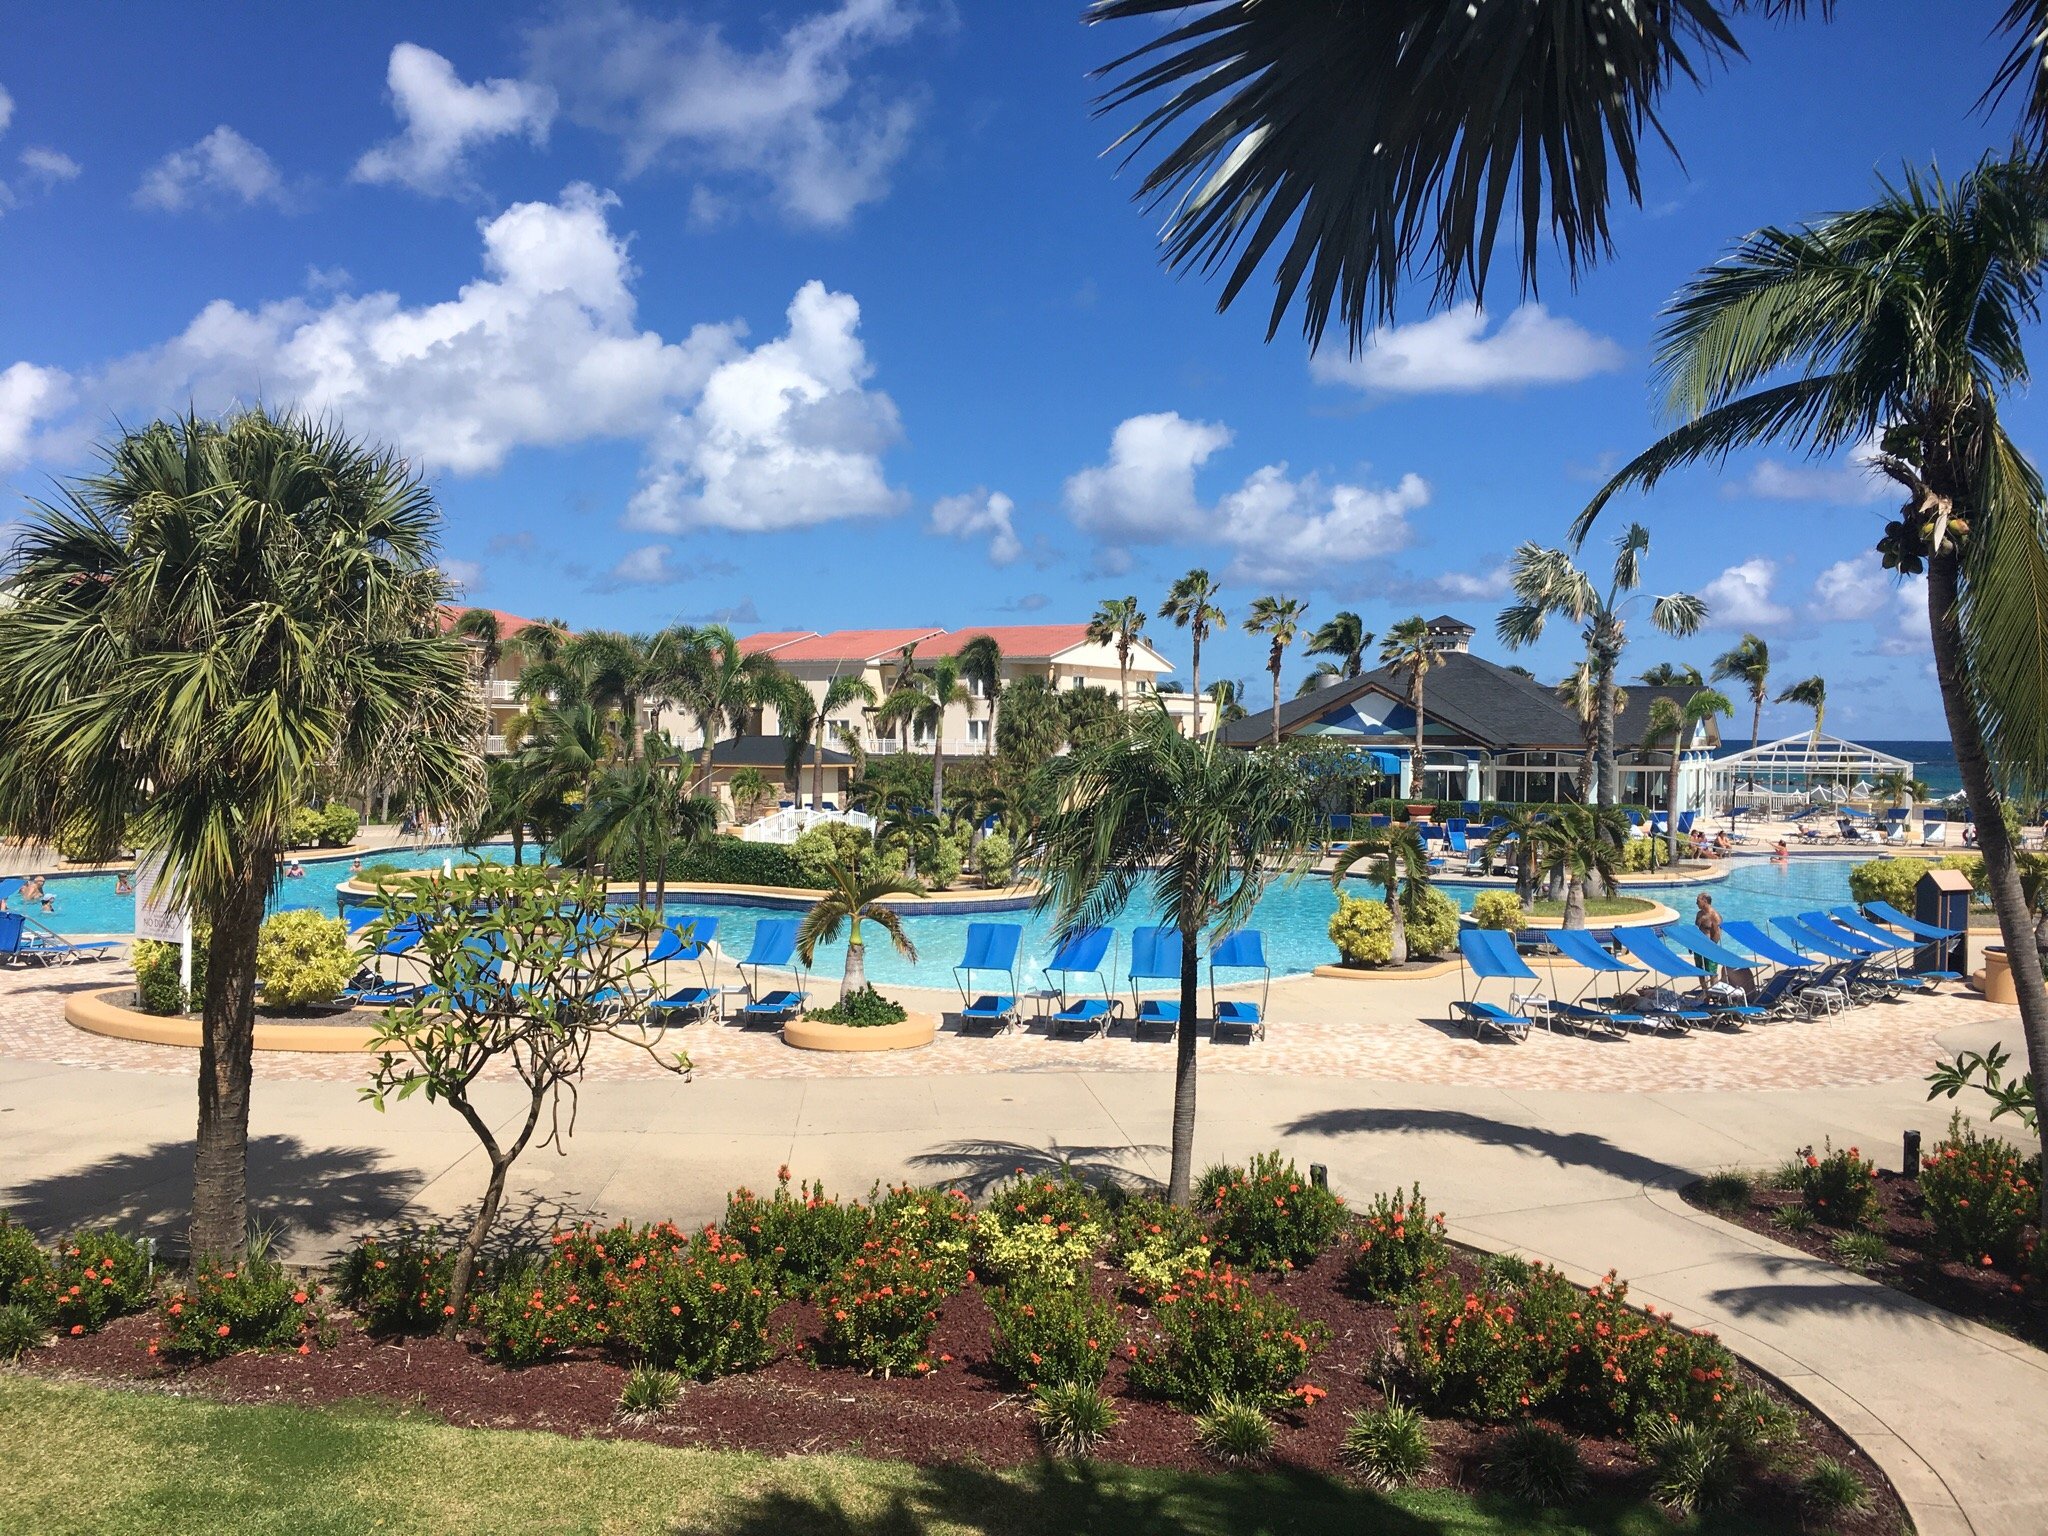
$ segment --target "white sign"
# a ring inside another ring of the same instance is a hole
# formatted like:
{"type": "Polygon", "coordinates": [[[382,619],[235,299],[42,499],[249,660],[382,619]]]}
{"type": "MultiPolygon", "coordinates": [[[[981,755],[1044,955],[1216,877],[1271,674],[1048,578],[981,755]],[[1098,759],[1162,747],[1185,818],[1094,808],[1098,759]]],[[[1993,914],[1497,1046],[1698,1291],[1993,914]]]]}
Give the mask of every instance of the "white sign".
{"type": "Polygon", "coordinates": [[[188,938],[187,914],[170,906],[170,887],[164,877],[161,859],[140,860],[134,875],[135,895],[134,934],[136,938],[183,944],[188,938]]]}

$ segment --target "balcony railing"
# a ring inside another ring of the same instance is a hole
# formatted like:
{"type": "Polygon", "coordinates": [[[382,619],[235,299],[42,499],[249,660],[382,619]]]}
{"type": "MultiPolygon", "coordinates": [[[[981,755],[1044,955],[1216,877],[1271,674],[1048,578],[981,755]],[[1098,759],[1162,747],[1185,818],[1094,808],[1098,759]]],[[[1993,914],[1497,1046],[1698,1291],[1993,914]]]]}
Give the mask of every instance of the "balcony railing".
{"type": "Polygon", "coordinates": [[[485,683],[485,694],[488,701],[494,704],[509,704],[517,701],[516,684],[513,680],[493,679],[485,683]]]}
{"type": "Polygon", "coordinates": [[[492,734],[485,737],[484,749],[487,755],[504,755],[508,750],[506,737],[501,734],[492,734]]]}

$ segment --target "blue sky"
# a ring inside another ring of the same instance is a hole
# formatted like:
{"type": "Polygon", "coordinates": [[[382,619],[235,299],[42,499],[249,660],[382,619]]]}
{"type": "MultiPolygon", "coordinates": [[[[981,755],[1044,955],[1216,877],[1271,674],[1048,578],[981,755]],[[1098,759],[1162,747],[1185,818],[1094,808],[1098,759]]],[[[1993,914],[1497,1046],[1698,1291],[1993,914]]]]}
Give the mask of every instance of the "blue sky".
{"type": "MultiPolygon", "coordinates": [[[[1307,597],[1312,619],[1351,606],[1375,629],[1412,611],[1453,611],[1490,631],[1506,555],[1522,539],[1555,542],[1602,472],[1651,438],[1646,361],[1657,308],[1685,276],[1745,230],[1856,204],[1902,159],[1963,167],[2006,128],[1969,110],[1996,63],[1992,4],[1862,0],[1833,26],[1744,27],[1751,60],[1670,97],[1667,120],[1686,162],[1650,153],[1644,210],[1618,211],[1615,255],[1572,290],[1553,269],[1534,310],[1504,287],[1487,315],[1408,313],[1360,359],[1311,358],[1292,331],[1267,345],[1257,297],[1218,317],[1213,286],[1164,274],[1084,75],[1142,33],[1082,28],[1074,1],[794,0],[767,6],[702,2],[662,7],[421,5],[43,7],[15,16],[1,45],[0,466],[10,507],[79,465],[116,419],[259,398],[320,409],[402,448],[429,472],[447,512],[445,556],[478,603],[614,628],[723,617],[742,629],[1074,620],[1127,591],[1154,607],[1171,577],[1198,563],[1221,575],[1234,619],[1263,591],[1307,597]]],[[[1830,724],[1871,737],[1940,733],[1916,590],[1895,591],[1868,553],[1891,499],[1852,468],[1752,457],[1624,506],[1652,529],[1651,588],[1705,592],[1712,627],[1690,643],[1640,637],[1630,660],[1708,659],[1748,626],[1770,637],[1784,682],[1817,670],[1831,682],[1830,724]]],[[[1260,643],[1239,633],[1214,643],[1204,672],[1264,684],[1260,643]]],[[[1524,658],[1547,677],[1575,658],[1564,631],[1524,658]]],[[[2023,445],[2039,436],[2038,404],[2010,407],[2023,445]]],[[[1184,664],[1183,636],[1153,636],[1184,664]]]]}

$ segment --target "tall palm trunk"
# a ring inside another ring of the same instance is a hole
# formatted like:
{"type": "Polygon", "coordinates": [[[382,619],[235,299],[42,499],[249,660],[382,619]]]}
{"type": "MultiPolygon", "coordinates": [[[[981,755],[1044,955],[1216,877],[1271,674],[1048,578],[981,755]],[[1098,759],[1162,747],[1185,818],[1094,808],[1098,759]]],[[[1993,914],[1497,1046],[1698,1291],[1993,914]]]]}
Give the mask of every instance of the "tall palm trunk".
{"type": "Polygon", "coordinates": [[[1418,665],[1414,675],[1415,742],[1413,752],[1413,765],[1411,791],[1411,798],[1426,798],[1426,770],[1424,731],[1424,670],[1418,665]]]}
{"type": "Polygon", "coordinates": [[[248,1234],[247,1157],[252,1070],[256,956],[258,936],[275,869],[275,853],[266,849],[248,854],[241,883],[212,913],[199,1070],[194,1195],[189,1241],[192,1256],[226,1256],[242,1252],[248,1234]]]}
{"type": "MultiPolygon", "coordinates": [[[[1956,618],[1959,556],[1953,549],[1933,554],[1928,561],[1928,603],[1936,672],[1962,782],[1976,828],[1988,892],[1998,920],[2015,991],[2030,1069],[2037,1084],[2048,1084],[2048,990],[2044,990],[2041,953],[1987,753],[1969,697],[1962,640],[1956,618]]],[[[2048,1180],[2041,1181],[2039,1220],[2048,1231],[2048,1180]]],[[[2044,1153],[2048,1153],[2048,1116],[2041,1116],[2038,1125],[2044,1153]]]]}
{"type": "Polygon", "coordinates": [[[821,715],[813,736],[812,747],[812,777],[811,808],[815,811],[822,811],[823,751],[823,738],[826,727],[825,718],[821,715]]]}
{"type": "Polygon", "coordinates": [[[715,716],[699,716],[699,724],[704,739],[700,749],[696,788],[699,793],[708,792],[713,772],[713,759],[717,734],[715,716]]]}
{"type": "Polygon", "coordinates": [[[1752,737],[1752,752],[1760,745],[1760,720],[1764,699],[1763,690],[1752,690],[1753,706],[1752,737]]]}
{"type": "Polygon", "coordinates": [[[841,996],[842,1000],[848,995],[861,990],[866,984],[864,965],[864,946],[857,928],[850,933],[844,967],[841,996]]]}
{"type": "Polygon", "coordinates": [[[1562,926],[1567,929],[1584,929],[1587,925],[1585,898],[1586,892],[1586,880],[1575,874],[1567,874],[1565,878],[1562,926]]]}
{"type": "Polygon", "coordinates": [[[1397,893],[1398,876],[1396,882],[1388,884],[1387,901],[1390,917],[1390,965],[1397,966],[1406,965],[1408,958],[1408,944],[1403,906],[1397,893]]]}
{"type": "Polygon", "coordinates": [[[1667,833],[1670,861],[1674,865],[1679,861],[1678,798],[1680,771],[1679,743],[1674,741],[1667,780],[1667,801],[1666,805],[1667,833]]]}
{"type": "Polygon", "coordinates": [[[1204,734],[1202,722],[1203,706],[1203,696],[1201,686],[1201,640],[1198,628],[1192,636],[1192,655],[1191,670],[1194,706],[1193,724],[1195,737],[1199,739],[1204,734]]]}
{"type": "Polygon", "coordinates": [[[933,742],[934,754],[931,810],[935,818],[943,816],[944,757],[943,738],[943,717],[935,724],[933,742]]]}
{"type": "Polygon", "coordinates": [[[1596,662],[1595,754],[1597,803],[1603,809],[1619,803],[1619,778],[1615,747],[1616,709],[1616,657],[1603,652],[1596,662]]]}
{"type": "Polygon", "coordinates": [[[1170,1204],[1185,1207],[1191,1200],[1197,1097],[1197,1046],[1196,1021],[1199,1002],[1198,928],[1181,928],[1180,1006],[1176,1037],[1175,1085],[1171,1132],[1171,1156],[1167,1198],[1170,1204]]]}
{"type": "Polygon", "coordinates": [[[1271,743],[1277,747],[1281,741],[1279,724],[1281,663],[1276,653],[1269,668],[1272,681],[1273,702],[1271,720],[1271,743]]]}

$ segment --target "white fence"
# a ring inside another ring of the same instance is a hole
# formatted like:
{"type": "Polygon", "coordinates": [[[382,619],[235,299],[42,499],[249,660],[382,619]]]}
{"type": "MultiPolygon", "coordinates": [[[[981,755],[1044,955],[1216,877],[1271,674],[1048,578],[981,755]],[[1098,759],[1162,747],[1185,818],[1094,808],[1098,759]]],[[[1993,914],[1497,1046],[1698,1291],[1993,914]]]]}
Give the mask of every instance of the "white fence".
{"type": "Polygon", "coordinates": [[[823,811],[800,807],[783,808],[741,829],[740,836],[745,841],[786,845],[794,842],[799,835],[815,826],[827,823],[843,823],[871,836],[874,826],[874,819],[865,813],[823,811]]]}

